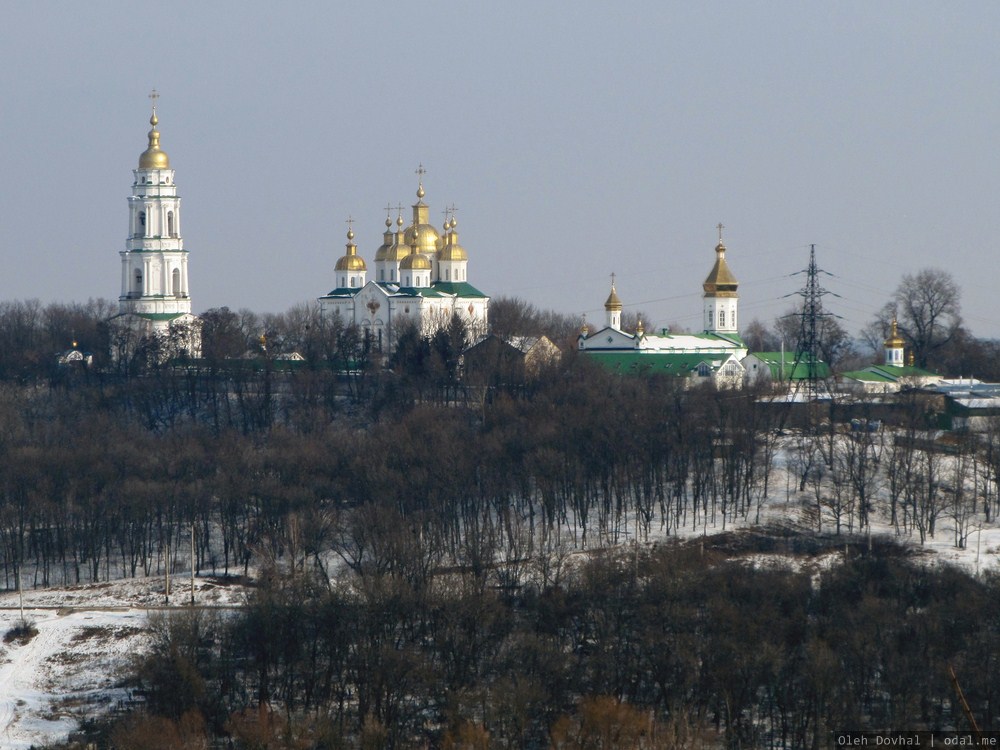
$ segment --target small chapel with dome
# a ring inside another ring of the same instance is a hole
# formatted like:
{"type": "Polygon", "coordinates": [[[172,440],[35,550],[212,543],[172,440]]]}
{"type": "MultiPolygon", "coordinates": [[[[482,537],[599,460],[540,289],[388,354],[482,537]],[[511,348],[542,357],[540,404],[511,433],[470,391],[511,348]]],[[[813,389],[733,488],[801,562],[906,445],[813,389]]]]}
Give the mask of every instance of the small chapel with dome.
{"type": "Polygon", "coordinates": [[[390,350],[393,346],[395,334],[404,326],[415,326],[421,334],[427,335],[447,325],[455,315],[464,323],[471,339],[481,336],[487,332],[489,297],[468,282],[469,256],[459,242],[454,209],[448,211],[441,233],[430,223],[422,179],[423,167],[417,170],[420,177],[410,224],[404,227],[402,212],[398,210],[394,230],[391,214],[386,217],[382,243],[374,253],[374,267],[370,277],[367,263],[358,253],[353,227],[349,228],[345,253],[337,261],[334,268],[334,288],[318,299],[323,317],[339,316],[344,323],[359,326],[364,336],[378,349],[390,350]]]}
{"type": "Polygon", "coordinates": [[[585,324],[578,338],[578,349],[611,369],[624,372],[658,372],[685,377],[710,379],[720,385],[740,385],[746,373],[742,361],[747,357],[748,349],[738,333],[738,282],[728,265],[720,226],[715,261],[703,285],[703,310],[705,329],[700,333],[674,333],[664,328],[658,333],[646,331],[641,319],[633,333],[622,329],[622,305],[613,280],[610,293],[605,303],[606,319],[604,327],[593,331],[585,324]]]}

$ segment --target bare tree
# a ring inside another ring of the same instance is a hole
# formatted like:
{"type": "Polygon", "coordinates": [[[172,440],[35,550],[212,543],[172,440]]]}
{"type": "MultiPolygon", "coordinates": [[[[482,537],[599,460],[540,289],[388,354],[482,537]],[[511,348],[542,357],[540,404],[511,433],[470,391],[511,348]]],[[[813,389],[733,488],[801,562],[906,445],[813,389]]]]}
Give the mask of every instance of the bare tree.
{"type": "Polygon", "coordinates": [[[943,269],[927,268],[913,274],[905,274],[891,299],[878,313],[874,322],[868,326],[864,335],[870,345],[878,352],[882,343],[875,338],[879,331],[884,336],[888,332],[890,320],[896,318],[899,331],[911,346],[914,359],[918,366],[925,367],[932,363],[938,353],[960,334],[962,327],[960,308],[960,289],[953,276],[943,269]]]}

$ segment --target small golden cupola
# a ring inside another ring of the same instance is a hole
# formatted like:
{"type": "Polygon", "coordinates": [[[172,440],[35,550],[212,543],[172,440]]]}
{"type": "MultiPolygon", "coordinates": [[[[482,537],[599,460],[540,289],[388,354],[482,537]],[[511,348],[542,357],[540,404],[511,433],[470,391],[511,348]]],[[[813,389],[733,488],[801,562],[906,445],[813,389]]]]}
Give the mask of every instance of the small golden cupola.
{"type": "Polygon", "coordinates": [[[899,335],[897,321],[894,317],[891,323],[890,336],[884,341],[885,359],[885,364],[889,366],[904,366],[904,362],[905,340],[899,335]]]}
{"type": "Polygon", "coordinates": [[[725,258],[726,248],[722,240],[720,229],[720,238],[715,250],[717,256],[715,264],[703,284],[703,288],[706,295],[711,294],[718,296],[737,296],[738,282],[729,268],[725,258]]]}
{"type": "Polygon", "coordinates": [[[152,127],[148,134],[148,148],[139,156],[139,169],[170,169],[168,156],[160,147],[160,134],[156,127],[158,123],[158,118],[156,114],[155,100],[151,116],[149,121],[152,127]]]}
{"type": "Polygon", "coordinates": [[[392,219],[388,208],[385,223],[386,230],[383,235],[383,244],[376,250],[375,257],[376,263],[386,260],[389,252],[393,244],[392,219]]]}
{"type": "MultiPolygon", "coordinates": [[[[465,250],[459,243],[456,229],[457,221],[453,213],[450,218],[446,217],[444,228],[446,233],[440,243],[440,249],[437,254],[436,273],[436,282],[459,283],[467,281],[468,263],[468,256],[465,250]]],[[[453,205],[448,211],[456,210],[453,205]]]]}
{"type": "Polygon", "coordinates": [[[405,233],[403,229],[404,222],[401,213],[396,218],[397,229],[393,234],[392,244],[387,249],[385,255],[385,260],[392,262],[398,263],[409,255],[411,251],[411,247],[404,239],[405,233]]]}
{"type": "Polygon", "coordinates": [[[438,255],[439,261],[468,261],[468,256],[465,250],[459,245],[457,232],[454,230],[457,225],[457,220],[453,215],[449,222],[445,223],[446,234],[442,241],[442,245],[438,255]]]}
{"type": "Polygon", "coordinates": [[[410,253],[403,258],[399,265],[400,279],[401,286],[418,288],[431,286],[430,278],[432,265],[428,257],[420,252],[421,240],[419,229],[411,227],[407,231],[411,238],[410,253]]]}
{"type": "MultiPolygon", "coordinates": [[[[347,234],[346,254],[338,259],[335,268],[338,286],[342,288],[359,288],[364,285],[367,268],[364,259],[357,254],[357,246],[353,241],[355,235],[351,226],[347,234]]],[[[348,219],[349,225],[352,220],[348,219]]]]}
{"type": "Polygon", "coordinates": [[[617,294],[614,279],[615,274],[612,274],[612,283],[610,293],[605,303],[605,308],[607,316],[607,326],[616,330],[621,330],[621,317],[623,305],[617,294]]]}
{"type": "Polygon", "coordinates": [[[722,238],[722,231],[724,227],[720,222],[718,226],[719,240],[715,248],[716,260],[709,274],[703,284],[704,298],[705,329],[707,333],[721,334],[727,336],[738,335],[738,322],[737,318],[738,304],[738,283],[726,261],[726,248],[722,238]]]}

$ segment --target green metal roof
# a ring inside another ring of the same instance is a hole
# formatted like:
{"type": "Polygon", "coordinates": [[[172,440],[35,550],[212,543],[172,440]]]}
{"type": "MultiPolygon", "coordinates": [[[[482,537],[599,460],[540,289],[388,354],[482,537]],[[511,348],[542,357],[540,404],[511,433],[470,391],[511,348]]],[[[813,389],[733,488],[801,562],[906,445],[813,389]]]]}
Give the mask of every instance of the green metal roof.
{"type": "Polygon", "coordinates": [[[183,316],[186,313],[135,313],[137,316],[147,320],[156,321],[170,321],[183,316]]]}
{"type": "Polygon", "coordinates": [[[397,290],[396,294],[405,296],[425,298],[439,298],[445,296],[432,287],[423,287],[419,288],[411,287],[401,287],[397,290]]]}
{"type": "Polygon", "coordinates": [[[353,297],[364,287],[355,287],[353,288],[337,288],[324,295],[325,298],[334,297],[353,297]]]}
{"type": "Polygon", "coordinates": [[[454,282],[438,281],[433,284],[433,288],[446,294],[472,298],[487,298],[488,296],[466,282],[454,282]]]}
{"type": "Polygon", "coordinates": [[[763,362],[770,370],[772,378],[779,380],[804,380],[810,378],[810,369],[815,369],[815,376],[819,378],[828,378],[832,374],[829,366],[823,361],[816,362],[814,368],[810,368],[810,362],[800,358],[797,362],[795,352],[782,352],[754,352],[753,355],[763,362]]]}
{"type": "Polygon", "coordinates": [[[841,373],[842,377],[863,382],[888,383],[892,383],[896,382],[896,378],[885,375],[876,371],[868,370],[863,370],[859,371],[852,371],[841,373]]]}
{"type": "Polygon", "coordinates": [[[723,362],[729,359],[728,355],[715,355],[700,353],[645,353],[641,351],[623,352],[611,352],[595,350],[589,350],[584,353],[604,367],[615,372],[627,374],[665,374],[677,376],[688,376],[696,372],[699,365],[704,362],[712,366],[712,362],[723,362]]]}
{"type": "Polygon", "coordinates": [[[876,365],[866,369],[870,371],[877,371],[888,375],[893,378],[914,377],[932,377],[936,374],[918,367],[904,366],[876,365]]]}

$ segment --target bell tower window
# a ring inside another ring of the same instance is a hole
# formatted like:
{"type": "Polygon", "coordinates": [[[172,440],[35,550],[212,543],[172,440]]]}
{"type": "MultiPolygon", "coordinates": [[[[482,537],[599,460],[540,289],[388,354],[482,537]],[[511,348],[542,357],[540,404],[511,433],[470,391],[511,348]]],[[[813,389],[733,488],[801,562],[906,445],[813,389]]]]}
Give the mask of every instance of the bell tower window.
{"type": "Polygon", "coordinates": [[[175,268],[172,272],[172,291],[174,296],[177,297],[181,296],[180,270],[175,268]]]}
{"type": "Polygon", "coordinates": [[[168,211],[167,216],[167,232],[168,236],[172,238],[176,236],[174,221],[174,211],[168,211]]]}

